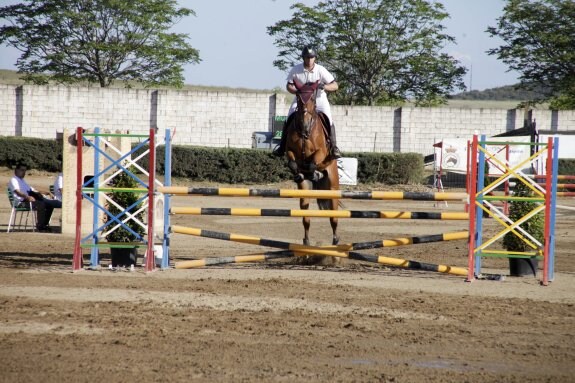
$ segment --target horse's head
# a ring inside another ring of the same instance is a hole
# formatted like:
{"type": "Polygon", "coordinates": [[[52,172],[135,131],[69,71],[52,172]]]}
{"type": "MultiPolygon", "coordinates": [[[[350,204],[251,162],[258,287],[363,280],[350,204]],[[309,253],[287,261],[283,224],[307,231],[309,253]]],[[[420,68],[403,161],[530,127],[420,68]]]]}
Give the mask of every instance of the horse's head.
{"type": "Polygon", "coordinates": [[[319,86],[319,80],[313,83],[309,82],[304,84],[294,78],[294,84],[297,90],[297,114],[299,122],[302,126],[304,132],[309,134],[311,128],[318,118],[316,108],[316,100],[317,90],[319,86]]]}

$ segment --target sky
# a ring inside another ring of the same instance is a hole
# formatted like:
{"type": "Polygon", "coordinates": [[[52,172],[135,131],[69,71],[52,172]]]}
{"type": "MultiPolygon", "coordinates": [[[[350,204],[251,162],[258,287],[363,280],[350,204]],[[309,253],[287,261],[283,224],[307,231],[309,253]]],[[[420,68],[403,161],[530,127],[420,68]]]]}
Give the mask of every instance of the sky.
{"type": "MultiPolygon", "coordinates": [[[[173,28],[173,32],[189,34],[189,43],[198,50],[202,61],[198,64],[184,66],[185,84],[196,85],[257,89],[265,89],[284,88],[286,74],[272,65],[278,51],[273,42],[273,38],[267,34],[267,27],[281,20],[289,19],[293,12],[290,8],[297,0],[179,0],[179,5],[193,9],[197,15],[184,18],[173,28]]],[[[490,37],[485,31],[488,26],[495,26],[497,18],[501,16],[506,0],[432,0],[443,4],[450,18],[443,21],[447,33],[456,39],[456,43],[445,47],[444,51],[456,58],[469,70],[464,80],[468,90],[482,90],[516,83],[519,75],[515,72],[508,72],[506,65],[486,53],[488,49],[500,46],[501,40],[490,37]]],[[[15,64],[20,52],[13,48],[2,45],[0,49],[0,69],[16,69],[15,64]]],[[[299,0],[309,7],[317,4],[320,0],[299,0]]],[[[18,2],[13,0],[0,0],[0,6],[18,2]]],[[[317,60],[321,64],[321,56],[317,60]]]]}

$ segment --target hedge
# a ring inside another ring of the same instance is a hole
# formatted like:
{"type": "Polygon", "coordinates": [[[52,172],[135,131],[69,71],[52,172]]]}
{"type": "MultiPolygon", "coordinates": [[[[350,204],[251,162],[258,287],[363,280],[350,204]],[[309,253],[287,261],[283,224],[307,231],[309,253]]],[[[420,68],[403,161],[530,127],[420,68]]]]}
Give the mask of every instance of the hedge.
{"type": "Polygon", "coordinates": [[[51,140],[45,139],[22,137],[10,137],[0,136],[0,166],[12,168],[21,163],[25,165],[30,169],[35,169],[53,172],[61,171],[62,165],[62,142],[54,139],[51,140]]]}
{"type": "MultiPolygon", "coordinates": [[[[192,179],[196,181],[207,181],[231,184],[259,184],[274,183],[291,180],[292,176],[287,168],[285,160],[274,157],[270,151],[250,149],[212,148],[184,146],[172,146],[172,176],[192,179]]],[[[405,184],[421,182],[423,173],[423,156],[413,153],[346,153],[346,157],[354,157],[358,159],[358,179],[362,183],[405,184]]],[[[62,143],[57,140],[17,137],[0,137],[0,166],[13,168],[17,163],[24,163],[31,169],[35,169],[54,172],[60,171],[62,164],[62,143]]],[[[164,146],[157,148],[157,168],[161,174],[164,170],[164,146]]],[[[147,167],[147,156],[140,161],[140,166],[147,167]]]]}

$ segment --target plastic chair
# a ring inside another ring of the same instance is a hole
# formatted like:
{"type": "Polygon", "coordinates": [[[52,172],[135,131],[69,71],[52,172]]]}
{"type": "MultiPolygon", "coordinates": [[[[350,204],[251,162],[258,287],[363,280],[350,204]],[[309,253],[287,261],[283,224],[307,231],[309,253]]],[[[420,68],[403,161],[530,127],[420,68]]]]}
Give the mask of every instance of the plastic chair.
{"type": "Polygon", "coordinates": [[[17,227],[22,227],[22,221],[25,215],[24,231],[28,228],[28,220],[31,214],[32,218],[32,231],[36,230],[37,219],[36,216],[36,212],[33,207],[32,202],[27,202],[21,205],[18,199],[14,197],[12,190],[8,186],[7,191],[9,201],[12,208],[7,230],[7,233],[10,232],[11,228],[17,227]],[[20,213],[20,219],[17,225],[16,224],[18,213],[20,213]]]}

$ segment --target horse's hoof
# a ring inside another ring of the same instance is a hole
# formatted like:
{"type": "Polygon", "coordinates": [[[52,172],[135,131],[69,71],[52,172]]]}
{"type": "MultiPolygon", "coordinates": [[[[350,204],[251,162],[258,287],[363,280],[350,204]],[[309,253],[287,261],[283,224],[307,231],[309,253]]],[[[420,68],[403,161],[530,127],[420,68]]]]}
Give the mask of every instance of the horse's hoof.
{"type": "Polygon", "coordinates": [[[299,173],[298,174],[294,176],[294,181],[299,184],[300,183],[304,181],[304,177],[303,174],[299,173]]]}
{"type": "Polygon", "coordinates": [[[310,246],[310,242],[309,239],[304,238],[303,240],[303,244],[306,246],[310,246]]]}
{"type": "Polygon", "coordinates": [[[324,177],[323,173],[318,171],[314,171],[313,181],[316,182],[320,180],[324,177]]]}
{"type": "Polygon", "coordinates": [[[332,241],[332,245],[338,245],[339,243],[339,237],[333,237],[332,241]]]}

